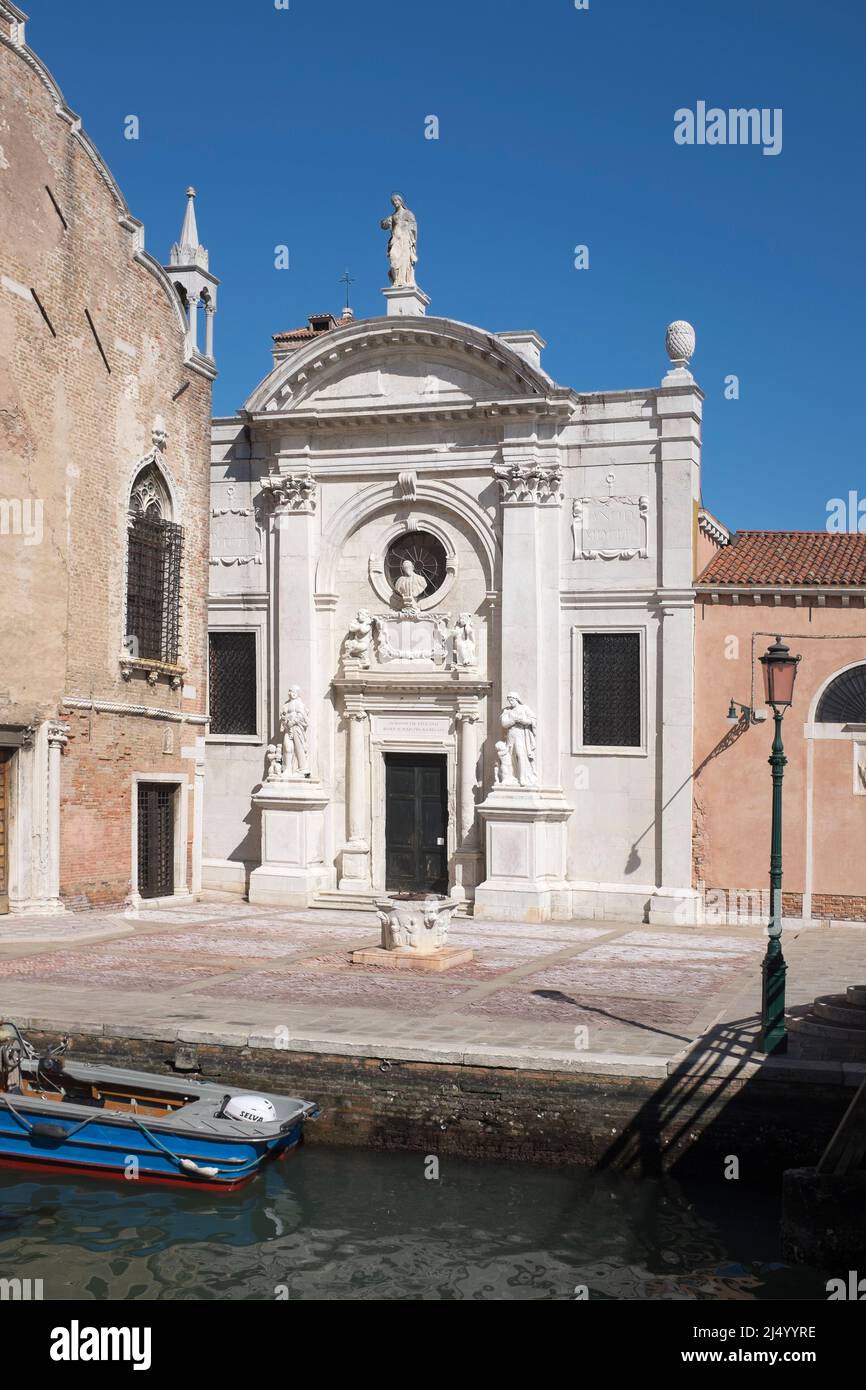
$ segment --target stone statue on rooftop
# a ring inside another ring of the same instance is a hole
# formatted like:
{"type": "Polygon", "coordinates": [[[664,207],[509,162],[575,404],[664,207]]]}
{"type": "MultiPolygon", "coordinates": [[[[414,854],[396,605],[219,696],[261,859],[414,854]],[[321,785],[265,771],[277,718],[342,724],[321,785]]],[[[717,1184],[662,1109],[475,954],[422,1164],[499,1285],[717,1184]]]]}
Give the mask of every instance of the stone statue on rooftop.
{"type": "Polygon", "coordinates": [[[393,213],[381,221],[381,228],[390,232],[387,252],[389,260],[389,277],[392,287],[399,288],[415,286],[415,266],[417,262],[417,222],[415,216],[405,205],[402,195],[396,192],[390,196],[394,209],[393,213]]]}

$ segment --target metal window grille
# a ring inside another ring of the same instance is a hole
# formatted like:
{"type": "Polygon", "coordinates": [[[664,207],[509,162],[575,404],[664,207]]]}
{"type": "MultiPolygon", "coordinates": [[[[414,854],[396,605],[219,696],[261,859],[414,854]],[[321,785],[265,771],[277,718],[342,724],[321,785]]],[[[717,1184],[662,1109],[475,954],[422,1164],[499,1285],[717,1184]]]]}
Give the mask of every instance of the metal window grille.
{"type": "Polygon", "coordinates": [[[174,786],[156,783],[139,783],[138,788],[138,818],[137,829],[138,851],[138,890],[143,898],[168,896],[174,893],[174,786]]]}
{"type": "Polygon", "coordinates": [[[588,747],[596,746],[637,747],[641,746],[641,664],[640,635],[636,633],[584,633],[582,638],[583,656],[582,670],[583,744],[588,747]]]}
{"type": "Polygon", "coordinates": [[[821,698],[816,715],[816,722],[843,723],[866,723],[866,664],[861,664],[837,676],[827,688],[821,698]]]}
{"type": "Polygon", "coordinates": [[[180,600],[180,575],[183,544],[183,528],[174,523],[141,515],[133,517],[129,532],[127,595],[127,634],[137,638],[138,657],[174,663],[178,661],[180,600]]]}
{"type": "Polygon", "coordinates": [[[213,633],[209,634],[209,690],[210,730],[211,734],[238,735],[256,735],[257,726],[256,633],[213,633]]]}

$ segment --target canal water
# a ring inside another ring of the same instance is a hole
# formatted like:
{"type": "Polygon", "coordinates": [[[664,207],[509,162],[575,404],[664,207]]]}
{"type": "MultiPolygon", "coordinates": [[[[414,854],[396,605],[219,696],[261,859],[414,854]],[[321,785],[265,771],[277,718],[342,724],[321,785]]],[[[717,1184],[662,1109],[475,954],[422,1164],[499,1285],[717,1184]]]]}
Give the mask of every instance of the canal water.
{"type": "Polygon", "coordinates": [[[0,1170],[0,1279],[42,1279],[45,1300],[571,1300],[582,1296],[610,1300],[826,1300],[826,1272],[784,1264],[778,1250],[778,1198],[723,1179],[698,1186],[579,1170],[441,1159],[438,1178],[422,1155],[384,1154],[312,1146],[269,1168],[246,1190],[224,1196],[94,1180],[31,1181],[26,1174],[0,1170]]]}

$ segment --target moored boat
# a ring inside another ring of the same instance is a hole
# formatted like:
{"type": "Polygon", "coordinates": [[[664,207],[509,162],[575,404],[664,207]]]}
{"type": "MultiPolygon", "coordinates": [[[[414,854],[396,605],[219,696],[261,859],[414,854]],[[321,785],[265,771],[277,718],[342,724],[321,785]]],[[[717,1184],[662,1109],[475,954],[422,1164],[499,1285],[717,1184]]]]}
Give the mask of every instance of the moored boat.
{"type": "Polygon", "coordinates": [[[0,1022],[0,1164],[47,1171],[65,1171],[233,1190],[250,1180],[268,1159],[284,1156],[302,1140],[305,1121],[320,1114],[315,1102],[183,1078],[167,1077],[67,1059],[68,1038],[40,1056],[14,1024],[0,1022]]]}

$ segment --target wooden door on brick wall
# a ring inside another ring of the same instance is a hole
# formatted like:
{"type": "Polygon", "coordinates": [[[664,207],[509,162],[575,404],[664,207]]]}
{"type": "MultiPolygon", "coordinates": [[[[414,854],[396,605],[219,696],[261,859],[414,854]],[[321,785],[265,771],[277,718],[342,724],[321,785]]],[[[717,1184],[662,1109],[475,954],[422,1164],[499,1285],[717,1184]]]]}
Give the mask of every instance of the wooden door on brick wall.
{"type": "Polygon", "coordinates": [[[8,749],[0,748],[0,913],[9,913],[8,887],[9,843],[9,777],[12,755],[8,749]]]}
{"type": "Polygon", "coordinates": [[[137,829],[138,851],[138,891],[143,898],[170,896],[174,891],[174,813],[175,785],[160,783],[138,783],[138,816],[137,829]]]}

